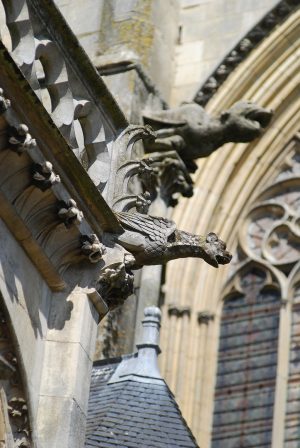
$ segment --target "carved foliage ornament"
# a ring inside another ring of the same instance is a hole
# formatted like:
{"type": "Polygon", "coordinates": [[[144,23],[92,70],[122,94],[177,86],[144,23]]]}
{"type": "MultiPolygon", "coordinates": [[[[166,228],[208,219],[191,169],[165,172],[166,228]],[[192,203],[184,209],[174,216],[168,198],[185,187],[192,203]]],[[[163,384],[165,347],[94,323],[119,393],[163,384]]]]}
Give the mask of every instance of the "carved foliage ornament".
{"type": "Polygon", "coordinates": [[[0,393],[1,405],[0,419],[4,422],[5,430],[5,446],[22,447],[32,447],[31,434],[28,417],[28,410],[20,373],[18,367],[18,361],[13,348],[11,335],[1,303],[0,308],[0,371],[1,389],[0,393]]]}
{"type": "Polygon", "coordinates": [[[154,139],[154,134],[152,129],[148,126],[134,125],[130,125],[123,131],[113,145],[112,155],[111,178],[115,180],[108,185],[107,196],[108,203],[114,210],[122,212],[125,211],[147,211],[149,204],[150,197],[148,193],[152,193],[147,189],[142,190],[138,177],[142,170],[147,171],[150,177],[153,176],[151,168],[147,167],[145,163],[140,161],[142,154],[142,147],[136,144],[139,140],[150,141],[154,139]]]}
{"type": "Polygon", "coordinates": [[[64,223],[67,228],[68,228],[73,224],[78,224],[82,221],[83,217],[83,213],[78,209],[75,200],[71,199],[70,198],[67,202],[63,201],[59,201],[57,205],[58,207],[58,216],[64,223]]]}
{"type": "Polygon", "coordinates": [[[32,174],[33,184],[39,188],[43,191],[44,191],[49,188],[50,188],[55,184],[60,182],[60,177],[54,173],[52,164],[48,161],[47,161],[43,163],[34,163],[32,166],[32,174]]]}
{"type": "Polygon", "coordinates": [[[92,263],[96,263],[102,259],[104,254],[106,253],[106,249],[104,245],[99,241],[98,237],[94,234],[89,234],[91,235],[82,235],[80,236],[81,246],[81,250],[84,255],[88,257],[89,261],[92,263]]]}
{"type": "Polygon", "coordinates": [[[12,148],[20,154],[36,146],[36,140],[31,137],[28,127],[24,124],[20,124],[17,128],[11,127],[9,129],[9,142],[12,148]]]}
{"type": "Polygon", "coordinates": [[[191,197],[193,194],[193,181],[184,163],[175,151],[169,151],[165,153],[152,153],[149,157],[145,157],[141,162],[141,165],[139,171],[139,176],[144,187],[150,194],[152,201],[159,195],[165,202],[167,206],[176,206],[178,202],[177,196],[180,194],[185,197],[191,197]]]}
{"type": "Polygon", "coordinates": [[[1,87],[0,90],[0,115],[4,113],[10,107],[11,103],[9,99],[5,98],[3,89],[1,87]]]}
{"type": "Polygon", "coordinates": [[[110,310],[112,310],[117,307],[123,304],[126,299],[133,293],[134,276],[125,260],[122,262],[118,262],[107,267],[102,270],[98,283],[97,288],[101,297],[103,297],[110,310]]]}

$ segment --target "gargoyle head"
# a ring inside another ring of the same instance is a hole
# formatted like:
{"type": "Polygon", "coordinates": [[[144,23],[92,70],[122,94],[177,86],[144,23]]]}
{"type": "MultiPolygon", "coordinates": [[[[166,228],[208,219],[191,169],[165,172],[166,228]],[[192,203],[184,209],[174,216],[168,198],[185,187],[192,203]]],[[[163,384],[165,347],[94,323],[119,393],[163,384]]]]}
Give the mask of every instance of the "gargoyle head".
{"type": "Polygon", "coordinates": [[[238,101],[227,111],[221,113],[220,120],[223,125],[228,141],[235,142],[248,142],[259,136],[261,133],[262,129],[267,127],[271,120],[273,113],[272,111],[263,108],[249,101],[238,101]]]}
{"type": "Polygon", "coordinates": [[[200,245],[202,244],[203,251],[204,253],[202,257],[207,263],[217,268],[219,264],[223,264],[222,265],[230,263],[232,256],[226,249],[226,243],[219,239],[215,233],[211,232],[206,235],[205,241],[201,242],[201,237],[199,237],[200,241],[200,245]]]}
{"type": "Polygon", "coordinates": [[[201,258],[209,264],[217,268],[219,264],[228,264],[231,260],[232,256],[226,249],[226,244],[221,240],[218,237],[215,233],[209,233],[205,236],[194,235],[180,230],[175,230],[175,232],[169,236],[167,247],[165,253],[165,257],[169,260],[176,258],[193,257],[201,258]]]}

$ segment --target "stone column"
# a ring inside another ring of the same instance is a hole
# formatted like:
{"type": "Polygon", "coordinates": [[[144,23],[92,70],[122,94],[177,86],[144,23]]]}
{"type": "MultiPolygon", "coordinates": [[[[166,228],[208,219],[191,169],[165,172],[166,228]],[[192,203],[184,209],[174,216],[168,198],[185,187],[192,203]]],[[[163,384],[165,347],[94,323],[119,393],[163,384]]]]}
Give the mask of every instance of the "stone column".
{"type": "Polygon", "coordinates": [[[49,329],[46,337],[44,362],[38,409],[37,422],[38,448],[83,448],[85,438],[85,428],[91,371],[99,316],[86,294],[79,288],[66,297],[62,294],[54,294],[48,325],[49,329]]]}

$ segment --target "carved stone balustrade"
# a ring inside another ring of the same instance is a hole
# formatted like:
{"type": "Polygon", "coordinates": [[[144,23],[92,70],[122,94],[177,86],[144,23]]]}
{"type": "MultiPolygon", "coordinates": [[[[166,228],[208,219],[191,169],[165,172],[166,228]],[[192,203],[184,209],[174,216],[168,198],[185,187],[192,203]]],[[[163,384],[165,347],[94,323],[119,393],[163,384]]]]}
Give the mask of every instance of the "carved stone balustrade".
{"type": "MultiPolygon", "coordinates": [[[[126,128],[128,123],[105,85],[71,31],[58,10],[52,2],[43,2],[43,8],[38,0],[21,0],[15,1],[3,0],[0,4],[0,37],[15,62],[46,109],[77,157],[88,171],[94,182],[101,191],[105,190],[108,178],[111,155],[111,144],[122,129],[126,128]]],[[[6,108],[7,104],[1,100],[1,111],[6,108]]]]}

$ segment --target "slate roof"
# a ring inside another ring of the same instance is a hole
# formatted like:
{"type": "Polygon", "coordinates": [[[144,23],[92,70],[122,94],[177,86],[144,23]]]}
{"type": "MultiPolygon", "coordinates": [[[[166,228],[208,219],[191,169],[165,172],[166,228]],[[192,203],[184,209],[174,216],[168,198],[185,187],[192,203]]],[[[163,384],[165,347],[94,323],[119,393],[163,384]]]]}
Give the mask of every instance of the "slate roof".
{"type": "Polygon", "coordinates": [[[93,368],[90,394],[85,447],[117,448],[175,448],[179,447],[190,448],[199,448],[196,441],[181,414],[173,395],[164,381],[152,383],[128,380],[107,384],[120,363],[120,359],[96,362],[93,368]]]}

